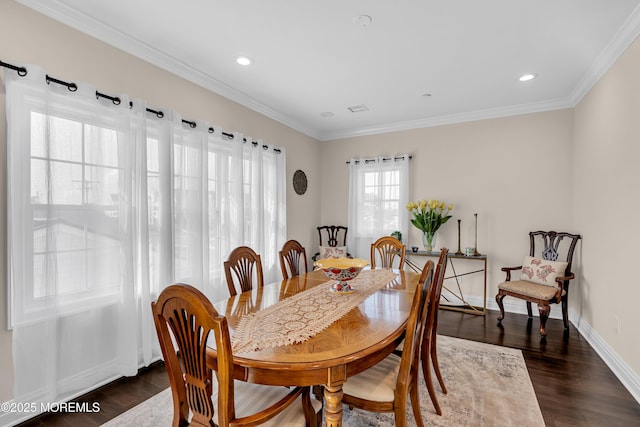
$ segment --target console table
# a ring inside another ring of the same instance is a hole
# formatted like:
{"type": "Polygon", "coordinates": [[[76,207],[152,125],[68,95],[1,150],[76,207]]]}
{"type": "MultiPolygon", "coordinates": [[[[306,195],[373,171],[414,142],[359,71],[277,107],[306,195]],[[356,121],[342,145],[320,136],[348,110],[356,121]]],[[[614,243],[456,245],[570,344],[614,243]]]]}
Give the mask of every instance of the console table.
{"type": "MultiPolygon", "coordinates": [[[[454,311],[458,311],[478,315],[486,315],[487,268],[487,255],[472,256],[452,254],[451,251],[447,257],[451,270],[452,274],[445,277],[445,281],[449,279],[455,279],[455,284],[458,290],[453,290],[446,286],[446,281],[443,286],[451,295],[459,300],[460,304],[456,305],[450,305],[448,299],[443,295],[442,297],[446,299],[448,303],[441,304],[440,308],[454,311]],[[482,307],[472,305],[466,301],[462,290],[460,277],[469,275],[478,274],[483,273],[483,303],[482,307]],[[474,261],[480,265],[478,269],[457,273],[456,270],[454,260],[462,262],[474,261]]],[[[416,251],[418,252],[406,251],[405,264],[417,273],[421,272],[423,266],[416,263],[413,257],[431,257],[438,258],[441,252],[436,252],[416,251]]]]}

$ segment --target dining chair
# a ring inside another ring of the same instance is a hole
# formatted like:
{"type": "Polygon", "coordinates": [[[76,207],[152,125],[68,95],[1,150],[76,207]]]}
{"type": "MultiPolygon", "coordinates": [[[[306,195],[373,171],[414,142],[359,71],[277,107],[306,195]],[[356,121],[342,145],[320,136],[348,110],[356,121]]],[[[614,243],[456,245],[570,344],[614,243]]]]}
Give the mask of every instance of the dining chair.
{"type": "Polygon", "coordinates": [[[230,296],[235,296],[237,292],[234,276],[237,279],[240,292],[245,292],[253,288],[254,274],[254,268],[258,288],[263,286],[263,273],[260,255],[258,255],[252,248],[245,246],[241,246],[234,249],[230,254],[228,260],[224,262],[225,274],[230,296]]]}
{"type": "Polygon", "coordinates": [[[433,383],[430,364],[432,364],[441,389],[445,395],[447,392],[439,366],[437,354],[437,332],[439,308],[441,295],[448,258],[448,248],[442,248],[436,269],[434,275],[433,284],[429,291],[427,301],[427,317],[421,345],[421,357],[423,374],[427,389],[437,414],[442,416],[442,412],[438,402],[433,383]]]}
{"type": "MultiPolygon", "coordinates": [[[[427,300],[427,315],[421,345],[420,356],[422,364],[423,375],[431,400],[438,415],[442,415],[433,384],[431,370],[428,364],[432,364],[441,389],[445,395],[447,392],[439,366],[437,354],[437,329],[439,309],[441,295],[448,258],[449,248],[442,247],[435,271],[432,285],[429,289],[427,300]]],[[[394,350],[394,354],[401,355],[402,353],[403,342],[394,350]]]]}
{"type": "Polygon", "coordinates": [[[349,378],[343,385],[343,397],[342,402],[351,408],[355,407],[364,410],[375,412],[394,412],[395,426],[402,427],[407,425],[406,411],[409,398],[417,426],[424,426],[420,411],[420,405],[418,393],[418,372],[420,368],[420,346],[425,325],[427,304],[426,304],[428,289],[432,287],[434,262],[430,260],[424,266],[413,297],[405,334],[402,356],[392,353],[375,365],[349,378]]]}
{"type": "Polygon", "coordinates": [[[377,267],[386,268],[394,268],[394,262],[397,256],[398,258],[398,269],[402,269],[404,265],[406,252],[405,246],[397,238],[390,236],[381,237],[371,244],[371,268],[373,269],[377,267]],[[380,258],[380,263],[376,264],[376,259],[380,258]]]}
{"type": "Polygon", "coordinates": [[[268,386],[250,383],[234,378],[234,367],[230,336],[226,317],[219,315],[207,297],[194,287],[184,284],[175,284],[163,289],[156,302],[151,303],[155,325],[171,387],[174,407],[173,426],[251,426],[260,424],[267,426],[319,426],[321,422],[321,404],[310,397],[310,387],[287,388],[279,386],[268,386]],[[214,369],[207,364],[208,352],[215,353],[216,360],[214,369]],[[216,350],[210,349],[207,344],[210,334],[215,338],[216,350]],[[213,369],[217,372],[214,381],[213,369]]]}
{"type": "Polygon", "coordinates": [[[283,279],[287,279],[291,277],[300,275],[301,272],[306,273],[308,272],[306,254],[305,248],[296,240],[288,240],[283,246],[279,254],[280,263],[283,279]]]}

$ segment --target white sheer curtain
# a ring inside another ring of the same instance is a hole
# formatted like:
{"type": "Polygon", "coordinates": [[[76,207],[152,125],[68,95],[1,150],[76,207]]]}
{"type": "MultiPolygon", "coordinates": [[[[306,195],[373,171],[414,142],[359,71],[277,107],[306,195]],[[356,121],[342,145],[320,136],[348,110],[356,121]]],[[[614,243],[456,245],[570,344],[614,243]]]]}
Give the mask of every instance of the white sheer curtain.
{"type": "Polygon", "coordinates": [[[405,154],[400,156],[350,159],[349,167],[348,240],[347,245],[352,256],[366,259],[370,258],[370,245],[381,236],[390,234],[395,231],[400,231],[404,239],[408,232],[408,215],[406,209],[408,203],[409,185],[409,162],[410,156],[405,154]]]}
{"type": "Polygon", "coordinates": [[[243,188],[244,206],[260,206],[262,209],[245,210],[243,229],[238,235],[243,239],[240,244],[252,246],[261,256],[265,283],[278,279],[280,275],[278,253],[285,241],[286,233],[286,189],[285,180],[280,177],[278,171],[285,171],[285,156],[276,153],[272,147],[265,145],[258,139],[257,144],[245,143],[243,149],[244,164],[243,188]]]}
{"type": "Polygon", "coordinates": [[[5,72],[7,106],[9,310],[13,330],[14,398],[16,402],[61,402],[120,376],[136,374],[138,368],[160,357],[149,304],[165,286],[180,281],[199,287],[213,302],[228,295],[221,266],[231,250],[238,245],[249,245],[262,255],[266,281],[277,280],[277,252],[286,239],[285,151],[239,135],[224,136],[220,127],[197,121],[192,129],[176,112],[164,110],[164,119],[147,112],[145,102],[120,96],[120,105],[96,96],[96,88],[79,82],[75,93],[56,83],[47,84],[45,71],[29,65],[27,77],[5,72]]]}
{"type": "Polygon", "coordinates": [[[75,93],[58,84],[46,85],[45,71],[30,66],[26,78],[6,72],[8,147],[8,239],[10,299],[13,328],[13,355],[15,374],[14,399],[27,402],[55,402],[119,375],[133,375],[137,371],[136,332],[131,326],[136,323],[135,265],[132,261],[136,255],[136,208],[132,183],[135,179],[136,143],[132,130],[138,126],[141,115],[129,111],[128,100],[124,95],[120,106],[96,100],[96,88],[80,83],[75,93]]]}

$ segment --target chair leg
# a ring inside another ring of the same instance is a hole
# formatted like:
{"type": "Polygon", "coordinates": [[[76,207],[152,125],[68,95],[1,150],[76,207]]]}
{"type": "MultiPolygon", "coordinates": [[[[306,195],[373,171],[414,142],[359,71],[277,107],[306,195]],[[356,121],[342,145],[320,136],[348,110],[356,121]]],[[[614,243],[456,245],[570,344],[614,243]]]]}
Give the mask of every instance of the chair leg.
{"type": "Polygon", "coordinates": [[[421,349],[423,375],[428,392],[433,404],[437,414],[442,415],[441,409],[439,405],[433,384],[431,370],[431,344],[430,340],[424,340],[422,350],[421,349]]]}
{"type": "Polygon", "coordinates": [[[568,309],[568,302],[566,298],[563,298],[561,303],[562,307],[562,311],[564,326],[565,329],[569,329],[568,309]]]}
{"type": "Polygon", "coordinates": [[[435,331],[432,335],[432,342],[431,353],[432,363],[439,383],[442,391],[444,394],[448,394],[446,388],[444,384],[443,378],[439,368],[439,365],[437,353],[437,342],[436,337],[437,335],[435,331]]]}
{"type": "Polygon", "coordinates": [[[315,411],[312,405],[310,395],[310,386],[304,389],[302,396],[302,402],[303,410],[305,418],[305,423],[306,427],[320,427],[322,423],[321,415],[322,411],[318,415],[315,411]]]}
{"type": "Polygon", "coordinates": [[[500,321],[504,319],[504,311],[503,300],[505,296],[504,294],[498,293],[495,298],[499,308],[500,313],[498,316],[498,321],[500,321]]]}
{"type": "MultiPolygon", "coordinates": [[[[398,427],[407,427],[407,418],[406,411],[407,401],[406,396],[403,396],[397,400],[394,404],[394,413],[395,425],[398,427]]],[[[409,397],[413,403],[413,396],[409,397]]]]}
{"type": "Polygon", "coordinates": [[[547,303],[547,305],[543,304],[538,304],[538,306],[540,317],[540,333],[542,336],[546,336],[547,334],[545,327],[546,327],[546,322],[548,318],[550,311],[550,307],[547,303]]]}
{"type": "Polygon", "coordinates": [[[527,301],[526,304],[527,308],[528,316],[531,317],[533,316],[532,311],[532,306],[530,301],[527,301]]]}
{"type": "Polygon", "coordinates": [[[413,414],[416,422],[417,427],[424,427],[420,409],[420,403],[418,391],[417,374],[414,382],[410,390],[410,396],[413,414]]]}

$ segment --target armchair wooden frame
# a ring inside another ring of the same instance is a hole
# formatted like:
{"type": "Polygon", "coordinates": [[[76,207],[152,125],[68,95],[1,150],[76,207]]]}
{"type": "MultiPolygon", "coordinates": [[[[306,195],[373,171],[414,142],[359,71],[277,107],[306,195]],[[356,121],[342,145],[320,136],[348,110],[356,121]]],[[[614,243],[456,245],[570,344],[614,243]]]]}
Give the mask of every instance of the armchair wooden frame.
{"type": "Polygon", "coordinates": [[[296,240],[289,240],[283,245],[282,249],[279,253],[279,258],[283,279],[287,279],[291,277],[297,276],[303,273],[307,273],[307,261],[305,248],[296,240]]]}
{"type": "Polygon", "coordinates": [[[234,280],[234,274],[237,279],[241,292],[245,292],[253,288],[253,274],[255,266],[257,286],[262,288],[263,284],[263,273],[260,255],[258,255],[252,248],[245,246],[240,246],[232,251],[229,256],[228,260],[224,262],[225,275],[229,291],[231,296],[235,296],[237,292],[234,280]]]}
{"type": "Polygon", "coordinates": [[[398,269],[403,269],[406,255],[406,248],[399,240],[391,236],[384,236],[381,237],[371,244],[371,267],[373,270],[376,266],[383,268],[392,268],[396,257],[399,259],[398,269]],[[379,256],[380,262],[377,266],[376,261],[376,260],[379,256]]]}
{"type": "Polygon", "coordinates": [[[574,251],[581,235],[564,232],[546,231],[529,232],[530,240],[530,256],[536,257],[536,240],[543,242],[539,257],[545,260],[556,261],[562,261],[558,249],[563,239],[568,238],[569,242],[564,260],[567,264],[564,275],[556,278],[556,289],[551,299],[540,298],[520,292],[512,286],[505,286],[512,278],[512,272],[522,269],[522,266],[512,267],[504,267],[500,270],[506,273],[506,280],[498,286],[498,292],[495,298],[500,310],[498,318],[499,324],[504,318],[504,311],[503,300],[506,295],[526,300],[528,316],[532,318],[532,303],[537,303],[540,317],[540,335],[547,336],[546,324],[550,311],[550,303],[561,303],[564,326],[565,330],[569,329],[568,306],[569,282],[576,277],[571,271],[574,251]],[[507,289],[502,289],[504,285],[507,289]]]}
{"type": "MultiPolygon", "coordinates": [[[[300,396],[306,425],[318,422],[309,395],[309,387],[303,388],[299,387],[293,388],[268,407],[253,414],[238,418],[235,409],[236,405],[234,368],[229,329],[226,318],[218,313],[206,296],[194,287],[184,284],[174,284],[164,289],[159,296],[157,301],[151,303],[154,321],[171,386],[174,409],[173,426],[215,426],[214,420],[217,416],[217,425],[221,427],[233,426],[253,426],[267,422],[296,402],[300,396]],[[207,341],[212,331],[215,337],[216,348],[217,414],[212,398],[214,387],[212,369],[207,363],[207,341]],[[190,411],[193,417],[189,422],[190,411]]],[[[237,400],[243,399],[241,394],[237,400]]]]}

